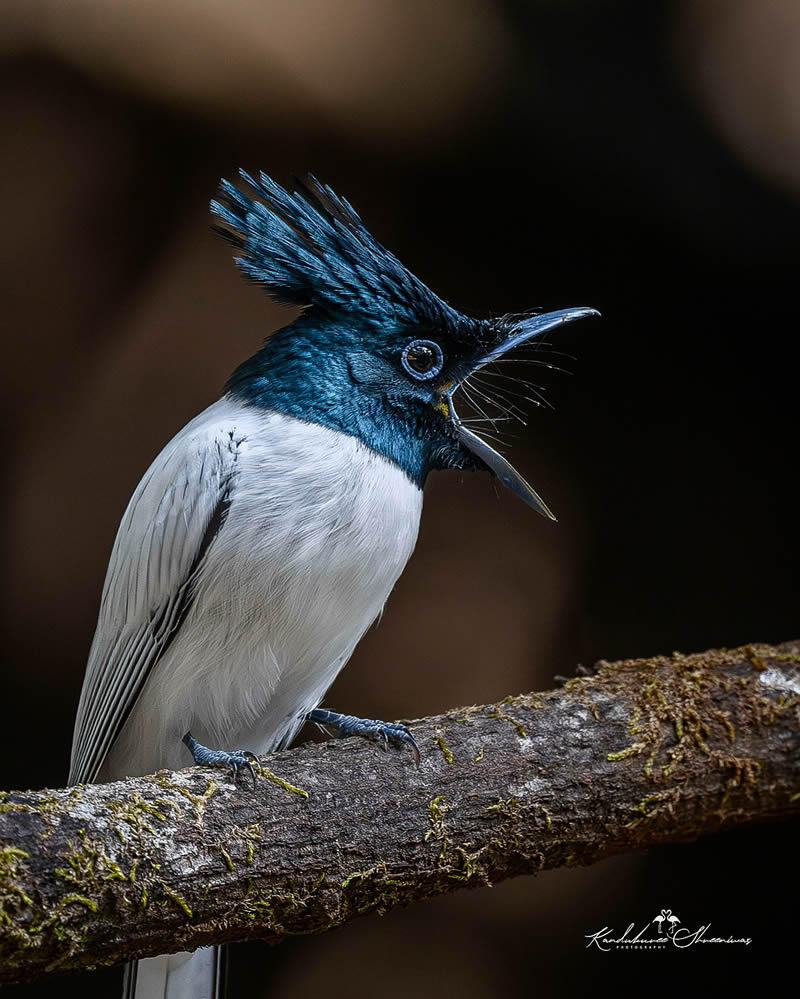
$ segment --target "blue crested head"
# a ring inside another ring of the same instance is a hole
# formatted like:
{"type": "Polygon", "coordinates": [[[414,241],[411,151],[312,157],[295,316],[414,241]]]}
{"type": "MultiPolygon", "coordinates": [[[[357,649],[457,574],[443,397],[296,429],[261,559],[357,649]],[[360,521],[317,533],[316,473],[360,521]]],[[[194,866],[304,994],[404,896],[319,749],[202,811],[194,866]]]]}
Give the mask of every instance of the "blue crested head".
{"type": "Polygon", "coordinates": [[[421,487],[431,468],[489,469],[539,512],[553,516],[535,492],[497,452],[463,425],[453,406],[453,393],[481,368],[496,362],[512,347],[564,322],[595,313],[590,309],[573,309],[526,318],[473,319],[453,309],[411,273],[371,235],[349,203],[313,177],[290,193],[261,172],[258,180],[239,171],[253,197],[223,179],[219,199],[211,202],[211,210],[225,224],[217,230],[238,249],[237,265],[279,302],[304,306],[302,316],[270,337],[262,349],[236,369],[227,386],[232,395],[250,404],[275,410],[348,433],[402,468],[421,487]]]}

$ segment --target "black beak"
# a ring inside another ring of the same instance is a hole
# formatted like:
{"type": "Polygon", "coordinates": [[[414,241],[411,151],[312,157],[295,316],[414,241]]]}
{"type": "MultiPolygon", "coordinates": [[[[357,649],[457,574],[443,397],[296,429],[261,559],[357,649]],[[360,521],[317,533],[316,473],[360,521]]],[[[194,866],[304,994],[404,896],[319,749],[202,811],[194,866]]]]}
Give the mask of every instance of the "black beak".
{"type": "MultiPolygon", "coordinates": [[[[556,518],[541,498],[525,479],[515,470],[505,458],[463,425],[454,408],[453,394],[462,382],[457,382],[447,393],[449,417],[459,441],[494,473],[500,481],[540,514],[555,522],[556,518]]],[[[473,366],[465,378],[486,365],[500,358],[515,347],[567,322],[600,314],[593,308],[574,308],[547,313],[522,321],[504,341],[479,359],[473,366]]]]}

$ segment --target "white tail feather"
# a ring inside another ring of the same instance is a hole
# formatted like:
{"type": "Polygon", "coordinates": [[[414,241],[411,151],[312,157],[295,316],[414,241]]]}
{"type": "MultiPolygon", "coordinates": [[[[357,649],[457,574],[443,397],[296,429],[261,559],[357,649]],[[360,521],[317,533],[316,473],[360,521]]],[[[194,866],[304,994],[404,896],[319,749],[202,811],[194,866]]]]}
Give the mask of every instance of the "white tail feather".
{"type": "Polygon", "coordinates": [[[221,947],[209,946],[190,952],[184,952],[144,959],[126,966],[123,988],[123,999],[217,999],[224,995],[224,961],[221,947]]]}

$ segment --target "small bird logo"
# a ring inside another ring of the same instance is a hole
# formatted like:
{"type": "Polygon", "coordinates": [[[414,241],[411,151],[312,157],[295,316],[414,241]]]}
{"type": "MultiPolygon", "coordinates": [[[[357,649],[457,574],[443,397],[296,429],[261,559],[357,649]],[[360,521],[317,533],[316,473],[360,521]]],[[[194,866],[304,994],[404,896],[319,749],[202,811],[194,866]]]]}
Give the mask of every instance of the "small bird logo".
{"type": "Polygon", "coordinates": [[[656,922],[659,934],[664,934],[664,925],[666,922],[666,935],[672,938],[681,920],[673,914],[671,909],[662,909],[660,913],[652,919],[656,922]]]}

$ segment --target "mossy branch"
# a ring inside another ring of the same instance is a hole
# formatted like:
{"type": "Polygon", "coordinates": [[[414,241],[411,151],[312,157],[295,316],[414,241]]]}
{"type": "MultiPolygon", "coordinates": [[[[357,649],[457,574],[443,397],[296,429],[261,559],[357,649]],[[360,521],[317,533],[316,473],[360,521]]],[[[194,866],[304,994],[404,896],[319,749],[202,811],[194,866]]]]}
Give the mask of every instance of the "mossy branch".
{"type": "Polygon", "coordinates": [[[800,810],[800,642],[600,664],[592,674],[568,680],[557,690],[464,709],[411,723],[424,757],[418,770],[407,753],[381,749],[358,738],[304,746],[271,757],[254,793],[244,777],[235,786],[226,773],[202,768],[57,791],[0,792],[0,982],[11,982],[222,941],[325,932],[356,917],[439,894],[564,865],[575,865],[673,840],[685,841],[727,826],[783,817],[800,810]]]}

